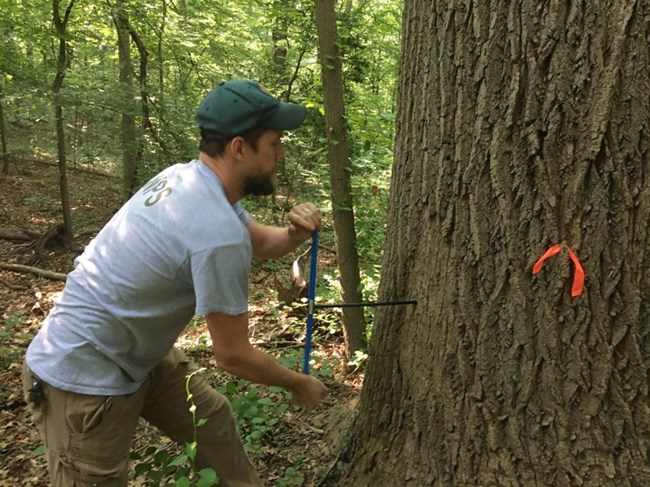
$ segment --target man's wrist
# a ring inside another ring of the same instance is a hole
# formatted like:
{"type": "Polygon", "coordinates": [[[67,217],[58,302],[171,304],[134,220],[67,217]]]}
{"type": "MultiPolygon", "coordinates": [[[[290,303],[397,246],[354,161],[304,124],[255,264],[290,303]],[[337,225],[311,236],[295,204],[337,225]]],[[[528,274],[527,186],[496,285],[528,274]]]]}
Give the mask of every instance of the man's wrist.
{"type": "Polygon", "coordinates": [[[294,374],[289,385],[285,388],[293,393],[300,391],[303,387],[304,381],[307,376],[297,372],[293,371],[291,372],[294,374]]]}
{"type": "Polygon", "coordinates": [[[287,227],[287,231],[290,242],[291,242],[297,246],[301,244],[306,241],[309,237],[309,235],[308,234],[304,236],[302,235],[297,231],[294,228],[293,232],[291,226],[287,227]]]}

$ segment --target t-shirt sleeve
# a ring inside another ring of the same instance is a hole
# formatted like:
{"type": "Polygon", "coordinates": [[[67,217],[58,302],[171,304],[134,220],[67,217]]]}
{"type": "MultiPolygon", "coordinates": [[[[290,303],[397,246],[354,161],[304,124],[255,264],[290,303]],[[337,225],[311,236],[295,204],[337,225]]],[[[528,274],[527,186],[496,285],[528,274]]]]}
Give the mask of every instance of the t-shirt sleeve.
{"type": "Polygon", "coordinates": [[[195,315],[204,316],[212,312],[218,312],[230,315],[237,315],[246,312],[248,308],[248,278],[251,260],[250,249],[243,245],[226,245],[196,253],[190,259],[190,271],[196,298],[195,315]]]}

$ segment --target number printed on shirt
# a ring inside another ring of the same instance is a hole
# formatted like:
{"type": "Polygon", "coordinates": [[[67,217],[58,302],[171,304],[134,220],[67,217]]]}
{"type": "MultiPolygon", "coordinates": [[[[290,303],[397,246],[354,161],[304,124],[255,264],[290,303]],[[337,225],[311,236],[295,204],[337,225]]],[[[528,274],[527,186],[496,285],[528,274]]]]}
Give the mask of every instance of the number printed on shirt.
{"type": "Polygon", "coordinates": [[[168,181],[165,177],[156,177],[145,186],[142,191],[144,196],[150,193],[154,193],[146,199],[144,203],[148,207],[152,206],[172,193],[172,189],[167,187],[168,181]]]}

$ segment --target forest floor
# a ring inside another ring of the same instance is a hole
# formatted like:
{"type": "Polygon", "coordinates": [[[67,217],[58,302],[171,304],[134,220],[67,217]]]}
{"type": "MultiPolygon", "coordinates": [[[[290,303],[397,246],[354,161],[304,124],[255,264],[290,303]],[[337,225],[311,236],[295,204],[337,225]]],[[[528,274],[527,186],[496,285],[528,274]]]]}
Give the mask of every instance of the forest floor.
{"type": "MultiPolygon", "coordinates": [[[[209,337],[204,326],[198,321],[180,337],[177,344],[202,367],[219,390],[231,389],[233,402],[250,455],[266,486],[335,486],[340,455],[354,414],[363,375],[346,371],[340,332],[316,333],[313,354],[317,361],[314,370],[328,386],[329,394],[317,410],[308,415],[293,406],[283,393],[236,382],[217,368],[209,349],[209,337]],[[255,425],[246,423],[252,410],[255,425]]],[[[75,239],[65,246],[55,238],[41,251],[37,253],[36,240],[61,222],[58,171],[56,166],[34,161],[16,161],[9,176],[0,176],[0,230],[31,232],[28,240],[0,239],[0,263],[28,265],[64,274],[71,270],[75,258],[120,206],[120,179],[80,170],[70,170],[68,174],[75,239]]],[[[46,465],[38,435],[25,408],[20,377],[22,359],[27,346],[40,327],[65,283],[28,273],[0,270],[0,486],[48,486],[46,465]]],[[[277,265],[255,264],[251,278],[251,336],[254,343],[298,369],[304,341],[304,327],[295,326],[301,320],[300,309],[282,308],[270,284],[278,275],[285,283],[289,281],[291,258],[277,265]]],[[[173,458],[182,452],[182,447],[175,445],[156,429],[141,421],[135,435],[133,449],[141,458],[131,462],[131,485],[150,485],[145,470],[153,470],[163,451],[173,458]]]]}

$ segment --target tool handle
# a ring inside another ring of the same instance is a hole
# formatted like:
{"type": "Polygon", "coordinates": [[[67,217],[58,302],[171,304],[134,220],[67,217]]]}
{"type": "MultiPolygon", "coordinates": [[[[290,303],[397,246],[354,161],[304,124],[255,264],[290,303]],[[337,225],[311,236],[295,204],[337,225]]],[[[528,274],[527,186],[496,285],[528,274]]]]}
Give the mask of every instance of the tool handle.
{"type": "Polygon", "coordinates": [[[308,303],[307,326],[305,344],[305,351],[303,369],[303,373],[306,375],[310,375],[309,366],[311,347],[313,323],[313,318],[315,298],[316,278],[316,271],[318,248],[318,239],[319,235],[318,231],[312,231],[312,238],[311,256],[308,294],[308,303]]]}
{"type": "Polygon", "coordinates": [[[315,304],[314,307],[315,309],[338,308],[363,307],[376,307],[387,306],[410,305],[417,305],[417,300],[402,300],[400,301],[378,302],[343,303],[323,304],[315,304]]]}

